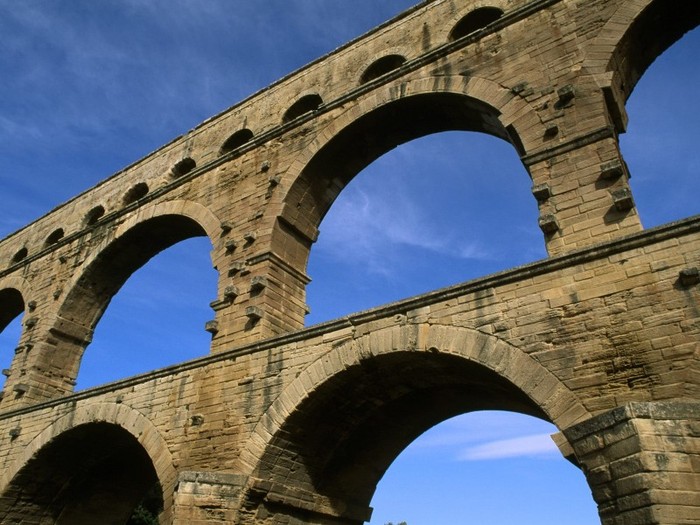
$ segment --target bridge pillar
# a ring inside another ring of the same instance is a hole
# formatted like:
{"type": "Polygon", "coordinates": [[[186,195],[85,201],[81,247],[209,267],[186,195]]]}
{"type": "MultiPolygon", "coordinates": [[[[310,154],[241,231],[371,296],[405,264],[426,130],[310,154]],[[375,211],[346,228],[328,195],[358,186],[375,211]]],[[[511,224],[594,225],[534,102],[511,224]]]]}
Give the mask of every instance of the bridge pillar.
{"type": "Polygon", "coordinates": [[[238,474],[188,471],[180,473],[174,499],[172,525],[221,525],[233,523],[249,525],[287,525],[291,524],[306,525],[332,523],[336,524],[359,525],[370,520],[372,509],[314,493],[276,481],[251,478],[238,474]]]}
{"type": "Polygon", "coordinates": [[[195,523],[199,525],[208,525],[238,523],[237,519],[241,490],[246,478],[240,475],[223,473],[186,471],[180,473],[174,497],[173,516],[173,525],[187,525],[195,523]]]}
{"type": "Polygon", "coordinates": [[[671,525],[700,523],[700,403],[686,402],[651,402],[647,403],[631,403],[595,417],[564,431],[587,478],[596,502],[603,525],[671,525]]]}
{"type": "Polygon", "coordinates": [[[642,229],[628,182],[627,168],[621,157],[616,138],[610,137],[592,143],[579,145],[575,150],[557,153],[542,159],[535,157],[526,160],[530,162],[529,168],[533,181],[533,188],[547,187],[549,194],[546,198],[539,198],[539,224],[544,234],[549,255],[558,255],[586,246],[609,241],[621,236],[638,232],[642,229]]]}

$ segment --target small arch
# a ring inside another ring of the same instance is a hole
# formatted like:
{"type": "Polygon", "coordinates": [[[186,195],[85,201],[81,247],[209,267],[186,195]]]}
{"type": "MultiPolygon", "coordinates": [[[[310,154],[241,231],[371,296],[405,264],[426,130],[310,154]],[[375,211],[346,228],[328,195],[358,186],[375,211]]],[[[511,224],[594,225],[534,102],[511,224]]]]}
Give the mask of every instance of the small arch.
{"type": "Polygon", "coordinates": [[[28,254],[28,249],[25,247],[23,247],[15,253],[11,260],[12,264],[13,264],[17,263],[26,258],[28,254]]]}
{"type": "Polygon", "coordinates": [[[45,244],[46,247],[50,246],[57,243],[59,240],[63,238],[65,234],[63,229],[62,228],[58,228],[52,232],[47,238],[45,244]]]}
{"type": "Polygon", "coordinates": [[[502,17],[504,13],[500,8],[492,7],[482,7],[472,11],[462,18],[454,27],[450,33],[449,37],[449,41],[455,41],[487,26],[502,17]]]}
{"type": "Polygon", "coordinates": [[[397,54],[391,54],[378,59],[371,64],[363,73],[361,77],[360,83],[364,84],[382,76],[389,72],[397,69],[403,65],[406,61],[406,58],[397,54]]]}
{"type": "Polygon", "coordinates": [[[254,136],[253,132],[249,129],[245,128],[234,133],[228,137],[221,147],[219,151],[219,155],[223,155],[235,150],[242,146],[251,140],[254,136]]]}
{"type": "Polygon", "coordinates": [[[315,111],[324,103],[319,94],[310,94],[302,97],[293,104],[285,113],[283,117],[283,123],[287,123],[304,114],[315,111]]]}
{"type": "Polygon", "coordinates": [[[190,157],[186,157],[175,164],[171,169],[171,174],[174,178],[178,178],[187,174],[193,170],[196,166],[196,162],[190,157]]]}
{"type": "Polygon", "coordinates": [[[149,189],[147,184],[143,182],[140,182],[130,188],[125,194],[123,199],[123,203],[125,206],[137,201],[142,198],[148,193],[149,189]]]}
{"type": "Polygon", "coordinates": [[[90,210],[85,216],[84,221],[85,226],[91,226],[97,223],[101,217],[105,214],[105,209],[102,205],[98,205],[90,210]]]}

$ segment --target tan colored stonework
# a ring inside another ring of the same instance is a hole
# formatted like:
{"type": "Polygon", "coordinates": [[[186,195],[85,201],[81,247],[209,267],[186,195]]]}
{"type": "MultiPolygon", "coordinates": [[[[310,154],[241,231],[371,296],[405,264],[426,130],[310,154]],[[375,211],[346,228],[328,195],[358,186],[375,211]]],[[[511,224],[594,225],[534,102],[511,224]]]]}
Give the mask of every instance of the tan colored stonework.
{"type": "MultiPolygon", "coordinates": [[[[45,523],[60,511],[82,524],[87,512],[70,490],[50,499],[51,460],[63,456],[101,466],[104,450],[84,443],[114,440],[122,451],[111,466],[116,481],[126,474],[120,465],[137,456],[143,479],[160,482],[165,499],[161,523],[362,523],[378,478],[398,452],[423,430],[451,415],[480,408],[502,408],[544,417],[564,431],[557,444],[586,472],[605,524],[700,523],[697,399],[700,394],[699,217],[643,232],[628,192],[628,174],[616,138],[626,125],[624,102],[654,53],[638,54],[635,47],[642,34],[656,54],[700,21],[700,7],[692,1],[671,3],[660,0],[492,0],[504,15],[478,31],[451,41],[452,28],[485,2],[431,0],[250,97],[0,242],[0,309],[23,316],[23,331],[0,404],[0,522],[45,523]],[[540,221],[550,259],[304,330],[306,262],[323,215],[360,167],[407,139],[450,128],[491,132],[513,144],[531,175],[540,210],[540,221]],[[212,260],[219,273],[218,294],[213,303],[211,356],[72,395],[81,355],[105,306],[122,283],[151,255],[183,239],[205,234],[213,244],[212,260]],[[404,56],[401,66],[362,83],[377,57],[404,56]],[[369,442],[366,432],[380,421],[388,438],[369,442]],[[300,99],[312,104],[312,111],[290,116],[300,99]],[[663,19],[665,31],[646,31],[663,19]],[[411,36],[427,30],[429,40],[411,36]]],[[[91,483],[95,502],[108,493],[127,508],[135,496],[116,483],[91,483]]]]}

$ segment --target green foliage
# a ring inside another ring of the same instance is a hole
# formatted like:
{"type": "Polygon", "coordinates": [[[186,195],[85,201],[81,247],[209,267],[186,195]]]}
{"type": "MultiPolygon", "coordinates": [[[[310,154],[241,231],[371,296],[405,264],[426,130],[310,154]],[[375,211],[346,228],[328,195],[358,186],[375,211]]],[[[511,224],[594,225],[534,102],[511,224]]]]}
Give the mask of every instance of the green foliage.
{"type": "Polygon", "coordinates": [[[162,489],[160,483],[156,483],[149,489],[133,512],[126,525],[159,525],[158,516],[163,509],[162,489]]]}
{"type": "MultiPolygon", "coordinates": [[[[407,525],[407,522],[403,521],[397,524],[395,525],[407,525]]],[[[393,522],[389,522],[384,525],[394,525],[393,522]]]]}
{"type": "Polygon", "coordinates": [[[155,514],[150,511],[142,505],[137,506],[132,515],[126,525],[158,525],[158,521],[157,514],[155,514]]]}

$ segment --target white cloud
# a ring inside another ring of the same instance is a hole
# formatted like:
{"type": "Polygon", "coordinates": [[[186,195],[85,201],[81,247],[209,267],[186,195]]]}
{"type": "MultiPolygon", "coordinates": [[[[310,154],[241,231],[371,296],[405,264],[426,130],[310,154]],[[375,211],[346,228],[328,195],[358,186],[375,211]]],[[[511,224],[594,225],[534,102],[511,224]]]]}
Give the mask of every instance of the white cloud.
{"type": "Polygon", "coordinates": [[[366,265],[369,271],[381,274],[387,272],[387,268],[399,261],[404,250],[416,249],[461,259],[481,260],[489,258],[489,254],[477,240],[469,241],[462,238],[456,230],[445,230],[430,218],[428,206],[420,202],[420,196],[412,195],[401,189],[401,185],[389,182],[372,186],[375,191],[356,190],[351,186],[344,191],[321,226],[323,244],[319,244],[319,249],[341,261],[366,265]]]}
{"type": "Polygon", "coordinates": [[[536,434],[494,441],[470,447],[462,451],[458,456],[460,460],[467,461],[495,460],[500,459],[520,457],[540,458],[551,457],[557,458],[561,456],[557,448],[549,434],[536,434]]]}
{"type": "Polygon", "coordinates": [[[557,431],[556,426],[540,419],[512,412],[496,411],[480,411],[465,414],[446,421],[429,430],[412,443],[409,448],[411,454],[430,455],[443,458],[448,457],[456,461],[472,461],[491,460],[520,457],[527,457],[539,459],[562,458],[550,435],[557,431]]]}

